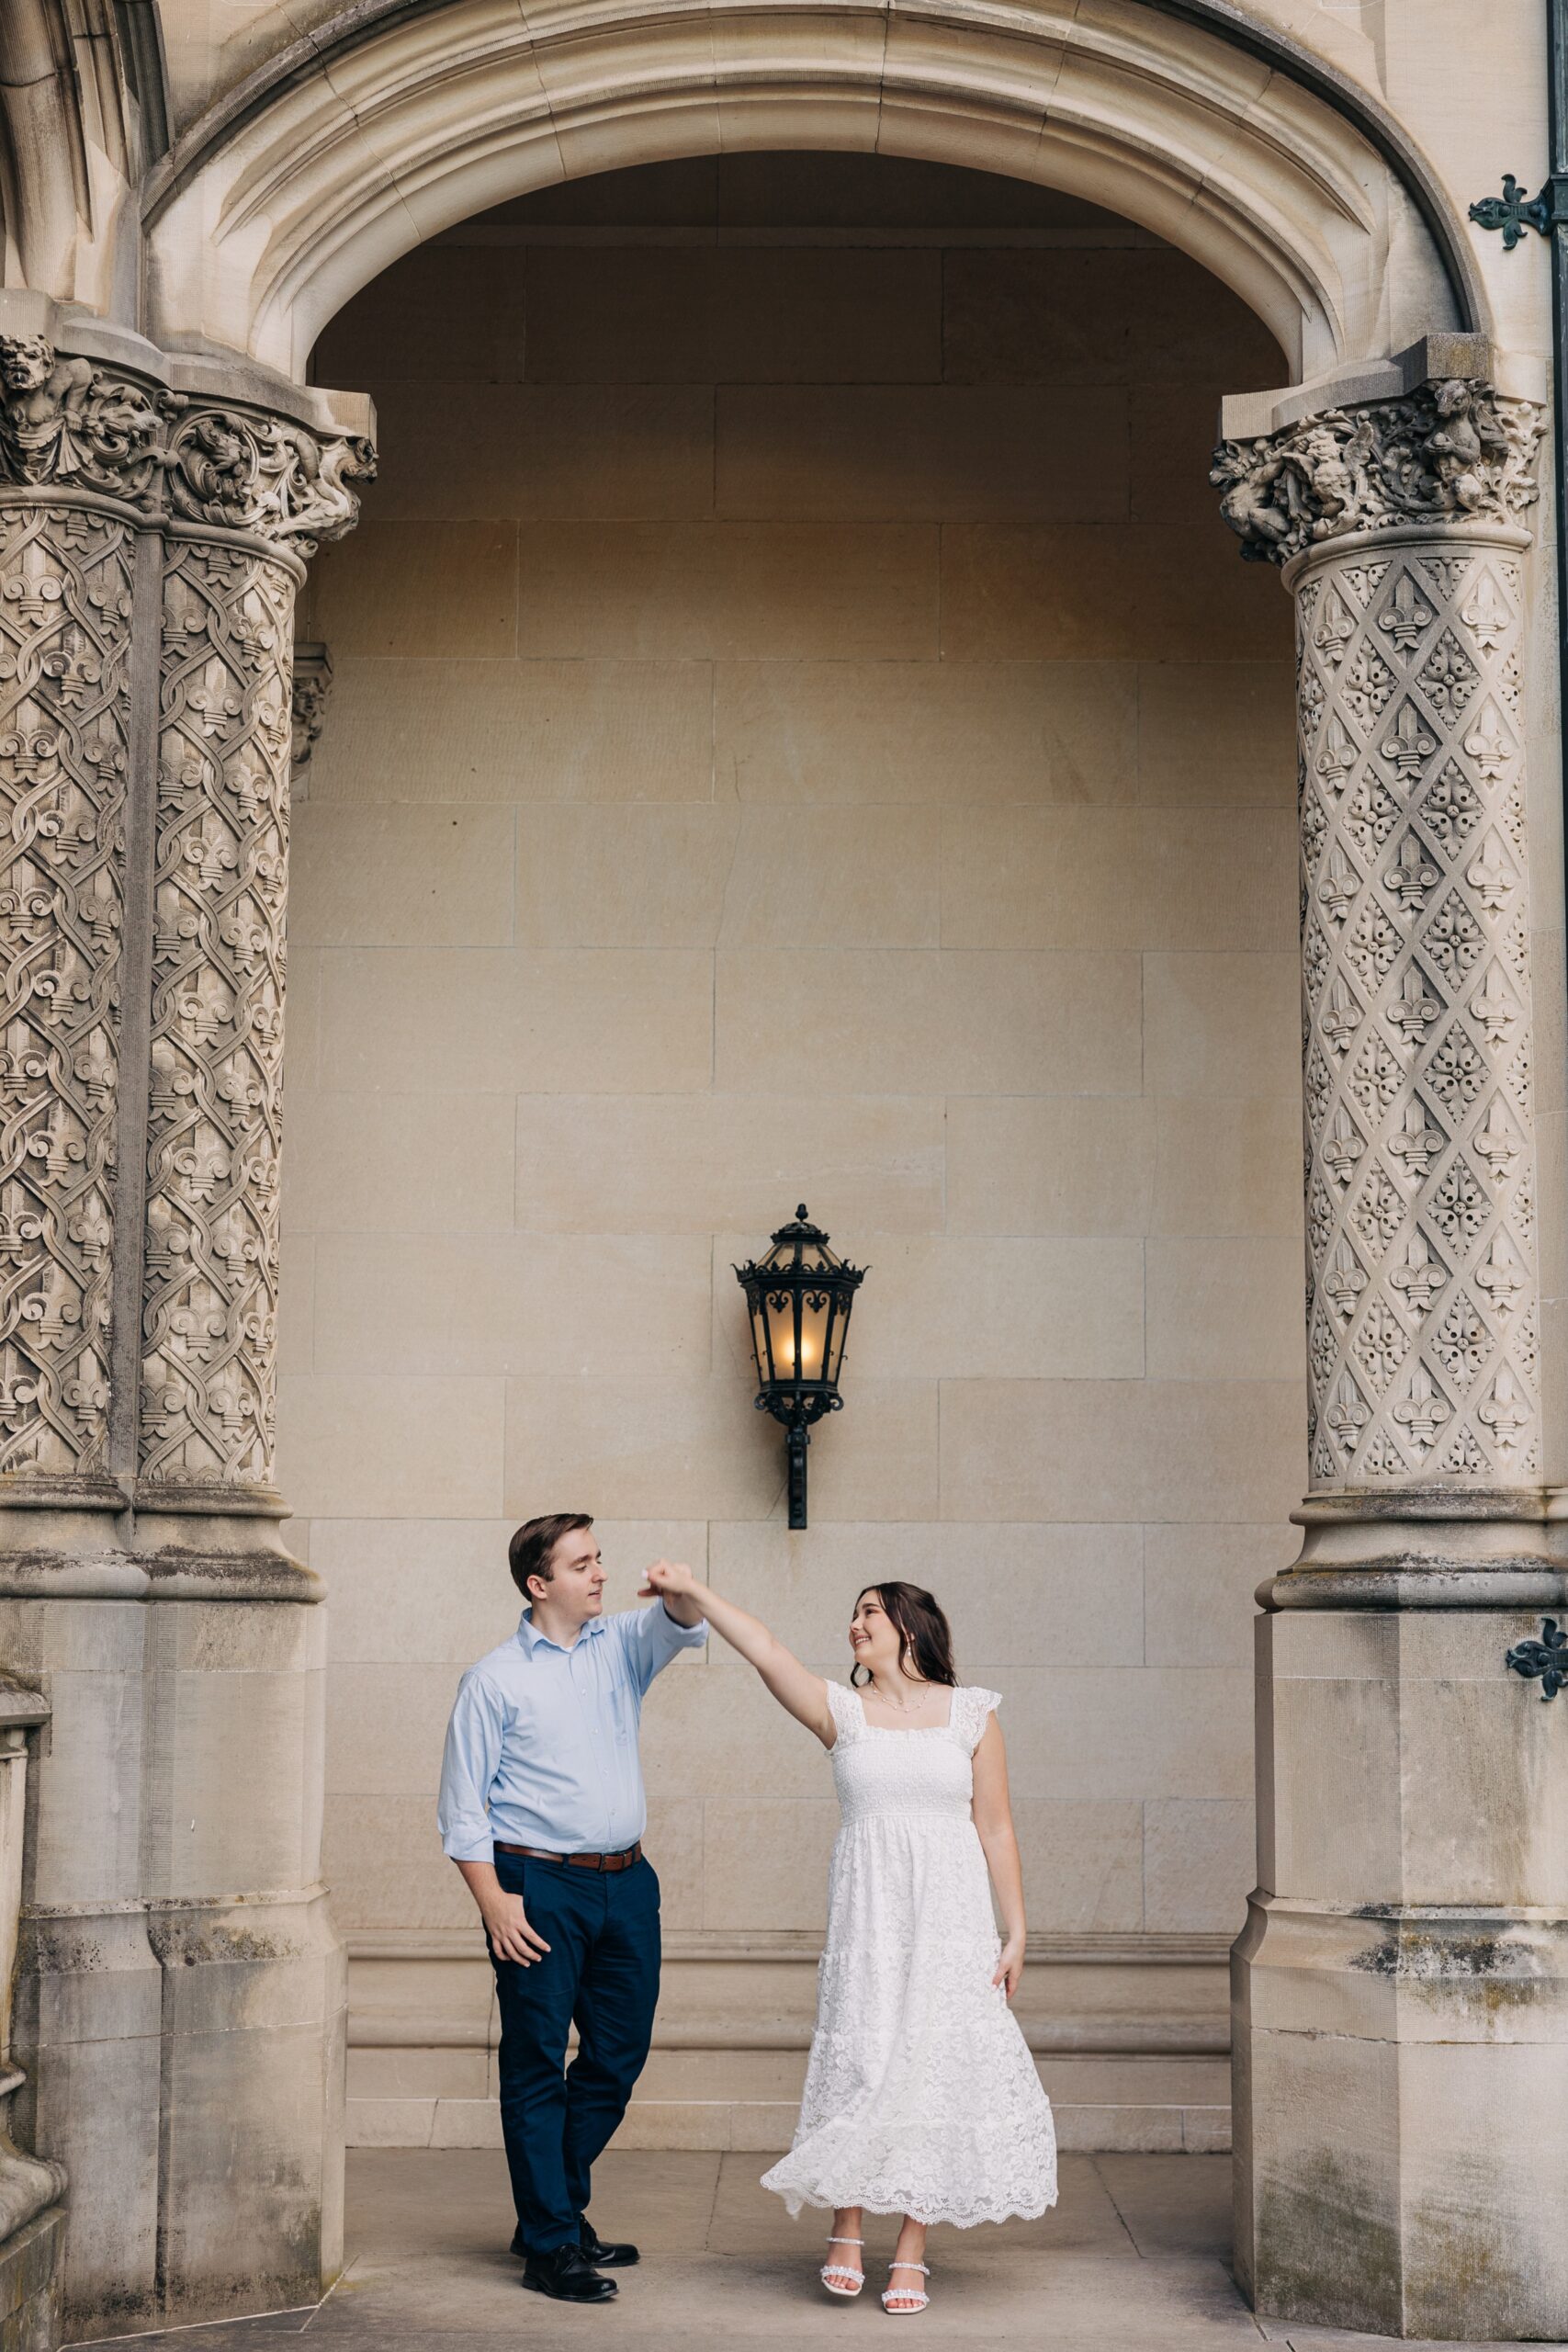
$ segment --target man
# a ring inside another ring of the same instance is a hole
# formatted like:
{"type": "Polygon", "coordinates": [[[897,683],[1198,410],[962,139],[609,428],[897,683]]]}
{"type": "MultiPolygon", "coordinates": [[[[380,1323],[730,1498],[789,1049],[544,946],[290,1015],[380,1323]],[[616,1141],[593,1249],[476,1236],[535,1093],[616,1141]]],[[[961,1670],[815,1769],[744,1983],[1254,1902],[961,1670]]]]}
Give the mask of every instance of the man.
{"type": "Polygon", "coordinates": [[[640,1847],[647,1817],[637,1740],[642,1697],[653,1678],[681,1650],[705,1642],[706,1623],[683,1596],[605,1618],[602,1608],[604,1570],[588,1514],[536,1517],[511,1538],[510,1570],[527,1604],[515,1634],[464,1675],[448,1724],[438,1815],[445,1850],[457,1863],[481,1913],[496,1977],[501,2024],[499,2102],[518,2225],[512,2250],[525,2257],[525,2286],[572,2302],[608,2301],[618,2288],[602,2270],[637,2262],[636,2246],[600,2242],[588,2219],[591,2166],[617,2127],[649,2048],[660,1976],[659,1883],[640,1847]],[[569,2027],[577,2024],[577,2058],[565,2067],[569,2027]]]}

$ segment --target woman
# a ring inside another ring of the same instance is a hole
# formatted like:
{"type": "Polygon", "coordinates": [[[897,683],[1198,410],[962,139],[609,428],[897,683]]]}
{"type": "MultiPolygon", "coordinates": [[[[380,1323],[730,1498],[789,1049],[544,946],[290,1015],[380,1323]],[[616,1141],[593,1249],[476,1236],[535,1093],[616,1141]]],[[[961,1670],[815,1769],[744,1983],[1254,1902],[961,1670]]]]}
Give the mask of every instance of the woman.
{"type": "Polygon", "coordinates": [[[687,1568],[661,1564],[649,1571],[647,1592],[685,1596],[758,1672],[771,1693],[830,1750],[843,1821],[831,1861],[827,1942],[819,1968],[818,2007],[798,2127],[789,2154],[763,2177],[796,2213],[806,2202],[834,2213],[823,2285],[842,2297],[861,2292],[863,2211],[903,2215],[884,2308],[899,2316],[926,2309],[924,2247],[927,2226],[1038,2216],[1055,2201],[1055,2147],[1050,2108],[1009,2004],[1022,1973],[1025,1936],[1021,1880],[995,1691],[958,1686],[946,1619],[930,1593],[898,1581],[863,1590],[851,1621],[852,1688],[825,1680],[803,1666],[761,1623],[697,1581],[687,1568]],[[1000,1946],[993,1922],[987,1871],[1005,1922],[1000,1946]]]}

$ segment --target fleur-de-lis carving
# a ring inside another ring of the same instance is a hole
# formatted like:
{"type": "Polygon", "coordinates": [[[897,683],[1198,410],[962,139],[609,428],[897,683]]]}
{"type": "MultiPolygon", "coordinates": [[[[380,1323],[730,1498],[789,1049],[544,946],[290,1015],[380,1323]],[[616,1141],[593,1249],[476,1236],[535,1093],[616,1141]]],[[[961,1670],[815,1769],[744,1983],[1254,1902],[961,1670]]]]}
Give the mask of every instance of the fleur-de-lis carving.
{"type": "Polygon", "coordinates": [[[1463,740],[1463,749],[1485,782],[1495,782],[1504,775],[1514,754],[1500,713],[1489,698],[1479,713],[1474,726],[1463,740]]]}
{"type": "Polygon", "coordinates": [[[1424,905],[1427,893],[1441,878],[1439,868],[1427,856],[1414,832],[1406,832],[1398,857],[1390,872],[1384,877],[1383,888],[1396,897],[1403,910],[1407,913],[1417,911],[1424,905]]]}
{"type": "Polygon", "coordinates": [[[1488,967],[1482,988],[1470,1001],[1470,1011],[1482,1028],[1489,1046],[1495,1052],[1506,1044],[1517,1021],[1517,1009],[1497,965],[1492,962],[1488,967]]]}
{"type": "Polygon", "coordinates": [[[37,629],[54,617],[63,598],[63,583],[57,578],[47,576],[12,578],[6,582],[3,592],[6,602],[29,628],[37,629]]]}
{"type": "Polygon", "coordinates": [[[1473,1138],[1472,1150],[1483,1160],[1495,1185],[1506,1182],[1519,1153],[1519,1148],[1499,1096],[1494,1096],[1485,1124],[1473,1138]]]}
{"type": "Polygon", "coordinates": [[[1342,1321],[1348,1322],[1367,1285],[1368,1278],[1346,1239],[1341,1235],[1322,1282],[1322,1293],[1342,1321]]]}
{"type": "Polygon", "coordinates": [[[1434,1385],[1424,1366],[1417,1365],[1403,1398],[1394,1406],[1393,1418],[1398,1422],[1419,1457],[1428,1452],[1451,1415],[1451,1408],[1434,1385]]]}
{"type": "Polygon", "coordinates": [[[1355,632],[1355,624],[1331,581],[1326,586],[1312,633],[1314,644],[1322,658],[1332,667],[1337,667],[1355,632]]]}
{"type": "Polygon", "coordinates": [[[1483,650],[1488,653],[1495,651],[1511,624],[1512,615],[1490,571],[1483,566],[1469,596],[1461,609],[1461,617],[1483,650]]]}
{"type": "Polygon", "coordinates": [[[1357,1165],[1365,1151],[1365,1142],[1342,1103],[1337,1109],[1326,1134],[1323,1148],[1323,1159],[1341,1186],[1348,1186],[1357,1165]]]}
{"type": "Polygon", "coordinates": [[[1425,1044],[1427,1031],[1441,1014],[1442,1005],[1431,993],[1416,966],[1412,963],[1406,969],[1398,997],[1389,1010],[1387,1018],[1408,1045],[1419,1046],[1425,1044]]]}
{"type": "Polygon", "coordinates": [[[69,1222],[68,1237],[78,1245],[85,1265],[95,1271],[108,1268],[114,1228],[102,1203],[94,1193],[83,1204],[69,1222]]]}
{"type": "Polygon", "coordinates": [[[1409,1237],[1403,1258],[1392,1269],[1388,1279],[1417,1322],[1424,1318],[1447,1278],[1442,1269],[1433,1259],[1425,1237],[1418,1227],[1409,1237]]]}
{"type": "Polygon", "coordinates": [[[1348,1051],[1360,1024],[1362,1009],[1343,977],[1338,975],[1331,985],[1325,1001],[1322,1022],[1324,1034],[1337,1053],[1343,1055],[1348,1051]]]}
{"type": "Polygon", "coordinates": [[[1377,622],[1378,628],[1389,638],[1402,654],[1408,655],[1435,617],[1433,610],[1419,594],[1415,581],[1407,571],[1402,570],[1388,605],[1377,622]]]}
{"type": "Polygon", "coordinates": [[[225,1335],[225,1318],[222,1313],[209,1309],[180,1308],[168,1316],[166,1327],[170,1344],[176,1353],[199,1363],[209,1361],[216,1344],[225,1335]]]}
{"type": "Polygon", "coordinates": [[[1466,867],[1466,880],[1476,892],[1483,908],[1490,912],[1501,912],[1515,888],[1513,872],[1504,854],[1495,832],[1488,832],[1479,855],[1466,867]]]}
{"type": "Polygon", "coordinates": [[[1437,741],[1427,729],[1413,703],[1407,699],[1401,706],[1393,729],[1380,747],[1383,757],[1394,767],[1402,782],[1407,786],[1414,785],[1424,763],[1438,748],[1437,741]]]}
{"type": "Polygon", "coordinates": [[[10,1435],[15,1435],[28,1425],[39,1395],[39,1385],[38,1379],[7,1373],[0,1381],[0,1426],[10,1435]]]}
{"type": "Polygon", "coordinates": [[[1506,1230],[1499,1228],[1485,1257],[1472,1278],[1493,1305],[1500,1318],[1506,1319],[1526,1286],[1526,1275],[1523,1264],[1506,1230]]]}
{"type": "Polygon", "coordinates": [[[39,1348],[49,1352],[61,1345],[74,1326],[81,1324],[81,1303],[69,1293],[57,1269],[51,1267],[41,1289],[27,1296],[20,1305],[20,1317],[29,1326],[32,1341],[39,1348]]]}
{"type": "Polygon", "coordinates": [[[1515,1452],[1522,1433],[1531,1420],[1531,1411],[1521,1396],[1511,1369],[1506,1363],[1498,1371],[1490,1396],[1479,1408],[1476,1417],[1489,1431],[1498,1453],[1506,1456],[1515,1452]]]}
{"type": "Polygon", "coordinates": [[[174,1159],[174,1166],[183,1180],[183,1189],[187,1195],[204,1202],[210,1202],[218,1186],[229,1178],[231,1165],[229,1155],[216,1143],[205,1142],[177,1152],[174,1159]]]}
{"type": "Polygon", "coordinates": [[[0,1217],[0,1259],[18,1261],[27,1256],[40,1238],[44,1229],[42,1219],[29,1215],[7,1215],[0,1217]]]}
{"type": "Polygon", "coordinates": [[[216,820],[209,816],[204,818],[200,826],[187,833],[182,845],[183,859],[187,868],[197,875],[202,887],[210,889],[221,888],[228,874],[236,869],[237,858],[232,841],[216,820]]]}
{"type": "Polygon", "coordinates": [[[1387,1142],[1388,1153],[1398,1162],[1408,1178],[1423,1181],[1427,1174],[1432,1162],[1443,1148],[1446,1137],[1431,1125],[1418,1098],[1412,1097],[1407,1103],[1402,1125],[1387,1142]]]}
{"type": "Polygon", "coordinates": [[[1342,792],[1346,778],[1352,771],[1358,756],[1357,748],[1337,714],[1331,712],[1314,763],[1315,772],[1330,794],[1337,797],[1342,792]]]}
{"type": "Polygon", "coordinates": [[[1346,1456],[1352,1453],[1370,1417],[1368,1410],[1348,1374],[1342,1374],[1332,1402],[1324,1416],[1325,1423],[1346,1456]]]}
{"type": "Polygon", "coordinates": [[[1331,848],[1317,890],[1317,897],[1331,922],[1341,925],[1345,922],[1360,886],[1359,877],[1348,859],[1340,843],[1337,841],[1331,848]]]}
{"type": "Polygon", "coordinates": [[[42,1181],[58,1184],[85,1159],[85,1146],[73,1130],[63,1104],[58,1099],[51,1107],[44,1125],[30,1135],[26,1147],[28,1156],[42,1162],[42,1181]]]}

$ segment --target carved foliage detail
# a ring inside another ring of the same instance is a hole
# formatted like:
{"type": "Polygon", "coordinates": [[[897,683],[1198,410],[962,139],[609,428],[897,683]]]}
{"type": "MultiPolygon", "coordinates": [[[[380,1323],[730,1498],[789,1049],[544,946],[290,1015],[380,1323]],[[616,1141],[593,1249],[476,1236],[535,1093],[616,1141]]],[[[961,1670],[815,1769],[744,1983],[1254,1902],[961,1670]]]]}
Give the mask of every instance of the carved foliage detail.
{"type": "Polygon", "coordinates": [[[1483,1485],[1529,1478],[1539,1468],[1527,906],[1526,843],[1514,820],[1523,768],[1517,702],[1505,688],[1520,639],[1518,568],[1495,549],[1450,545],[1427,557],[1400,551],[1375,579],[1348,560],[1317,571],[1298,608],[1302,792],[1308,1228],[1314,1311],[1309,1351],[1313,1486],[1319,1487],[1461,1478],[1483,1485]],[[1364,682],[1393,664],[1399,684],[1375,706],[1364,682]]]}
{"type": "Polygon", "coordinates": [[[292,582],[279,567],[221,546],[172,545],[164,578],[141,1457],[143,1484],[269,1483],[272,1476],[277,1265],[277,1195],[283,1001],[292,582]]]}
{"type": "Polygon", "coordinates": [[[0,513],[0,1470],[23,1476],[103,1475],[107,1470],[119,961],[122,923],[131,569],[128,535],[118,523],[85,513],[34,507],[0,513]]]}
{"type": "MultiPolygon", "coordinates": [[[[1543,424],[1539,407],[1500,396],[1483,381],[1451,379],[1427,383],[1399,399],[1312,414],[1271,435],[1220,444],[1211,473],[1225,519],[1244,541],[1242,553],[1253,560],[1284,561],[1317,542],[1400,523],[1473,517],[1512,522],[1539,495],[1532,470],[1543,424]]],[[[1376,626],[1359,649],[1359,659],[1384,670],[1383,653],[1407,671],[1425,665],[1427,707],[1468,700],[1473,688],[1460,650],[1469,638],[1483,647],[1492,608],[1461,614],[1453,607],[1451,565],[1440,556],[1418,570],[1401,566],[1392,596],[1378,595],[1371,567],[1347,568],[1337,588],[1337,608],[1347,615],[1365,610],[1370,587],[1379,606],[1376,626]],[[1437,605],[1455,614],[1451,647],[1433,636],[1430,616],[1437,605]]],[[[1345,649],[1322,646],[1313,640],[1314,661],[1336,666],[1345,649]]],[[[1303,681],[1303,692],[1316,694],[1315,677],[1303,681]]]]}
{"type": "Polygon", "coordinates": [[[368,442],[354,437],[323,439],[289,419],[250,409],[212,406],[62,353],[39,337],[0,336],[0,481],[28,486],[55,483],[112,494],[156,519],[170,514],[190,523],[254,532],[308,558],[320,543],[351,530],[357,515],[357,488],[374,477],[376,458],[368,442]]]}

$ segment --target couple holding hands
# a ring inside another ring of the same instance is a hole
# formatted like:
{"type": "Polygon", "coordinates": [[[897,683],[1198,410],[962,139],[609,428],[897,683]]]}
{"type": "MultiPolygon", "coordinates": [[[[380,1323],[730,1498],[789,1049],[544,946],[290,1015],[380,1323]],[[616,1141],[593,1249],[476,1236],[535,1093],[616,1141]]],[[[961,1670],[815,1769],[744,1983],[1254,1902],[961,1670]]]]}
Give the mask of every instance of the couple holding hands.
{"type": "Polygon", "coordinates": [[[602,2241],[588,2219],[591,2166],[618,2125],[649,2049],[660,1974],[659,1882],[640,1846],[647,1815],[637,1743],[642,1698],[656,1673],[714,1629],[756,1670],[773,1698],[829,1751],[842,1819],[832,1856],[818,2015],[793,2147],[763,2177],[796,2214],[806,2203],[832,2214],[821,2285],[841,2298],[862,2292],[864,2213],[901,2217],[884,2309],[911,2316],[927,2308],[926,2228],[1038,2216],[1055,2201],[1055,2143],[1049,2105],[1010,2003],[1025,1959],[1022,1887],[995,1692],[957,1682],[947,1621],[930,1593],[898,1581],[866,1587],[852,1603],[848,1682],[829,1681],[802,1665],[761,1623],[668,1561],[647,1569],[639,1609],[605,1616],[602,1555],[585,1513],[532,1519],[511,1539],[510,1570],[526,1603],[516,1634],[463,1676],[446,1736],[438,1815],[443,1840],[480,1909],[498,1985],[500,2104],[526,2287],[570,2302],[610,2301],[618,2290],[606,2271],[637,2262],[635,2246],[602,2241]]]}

